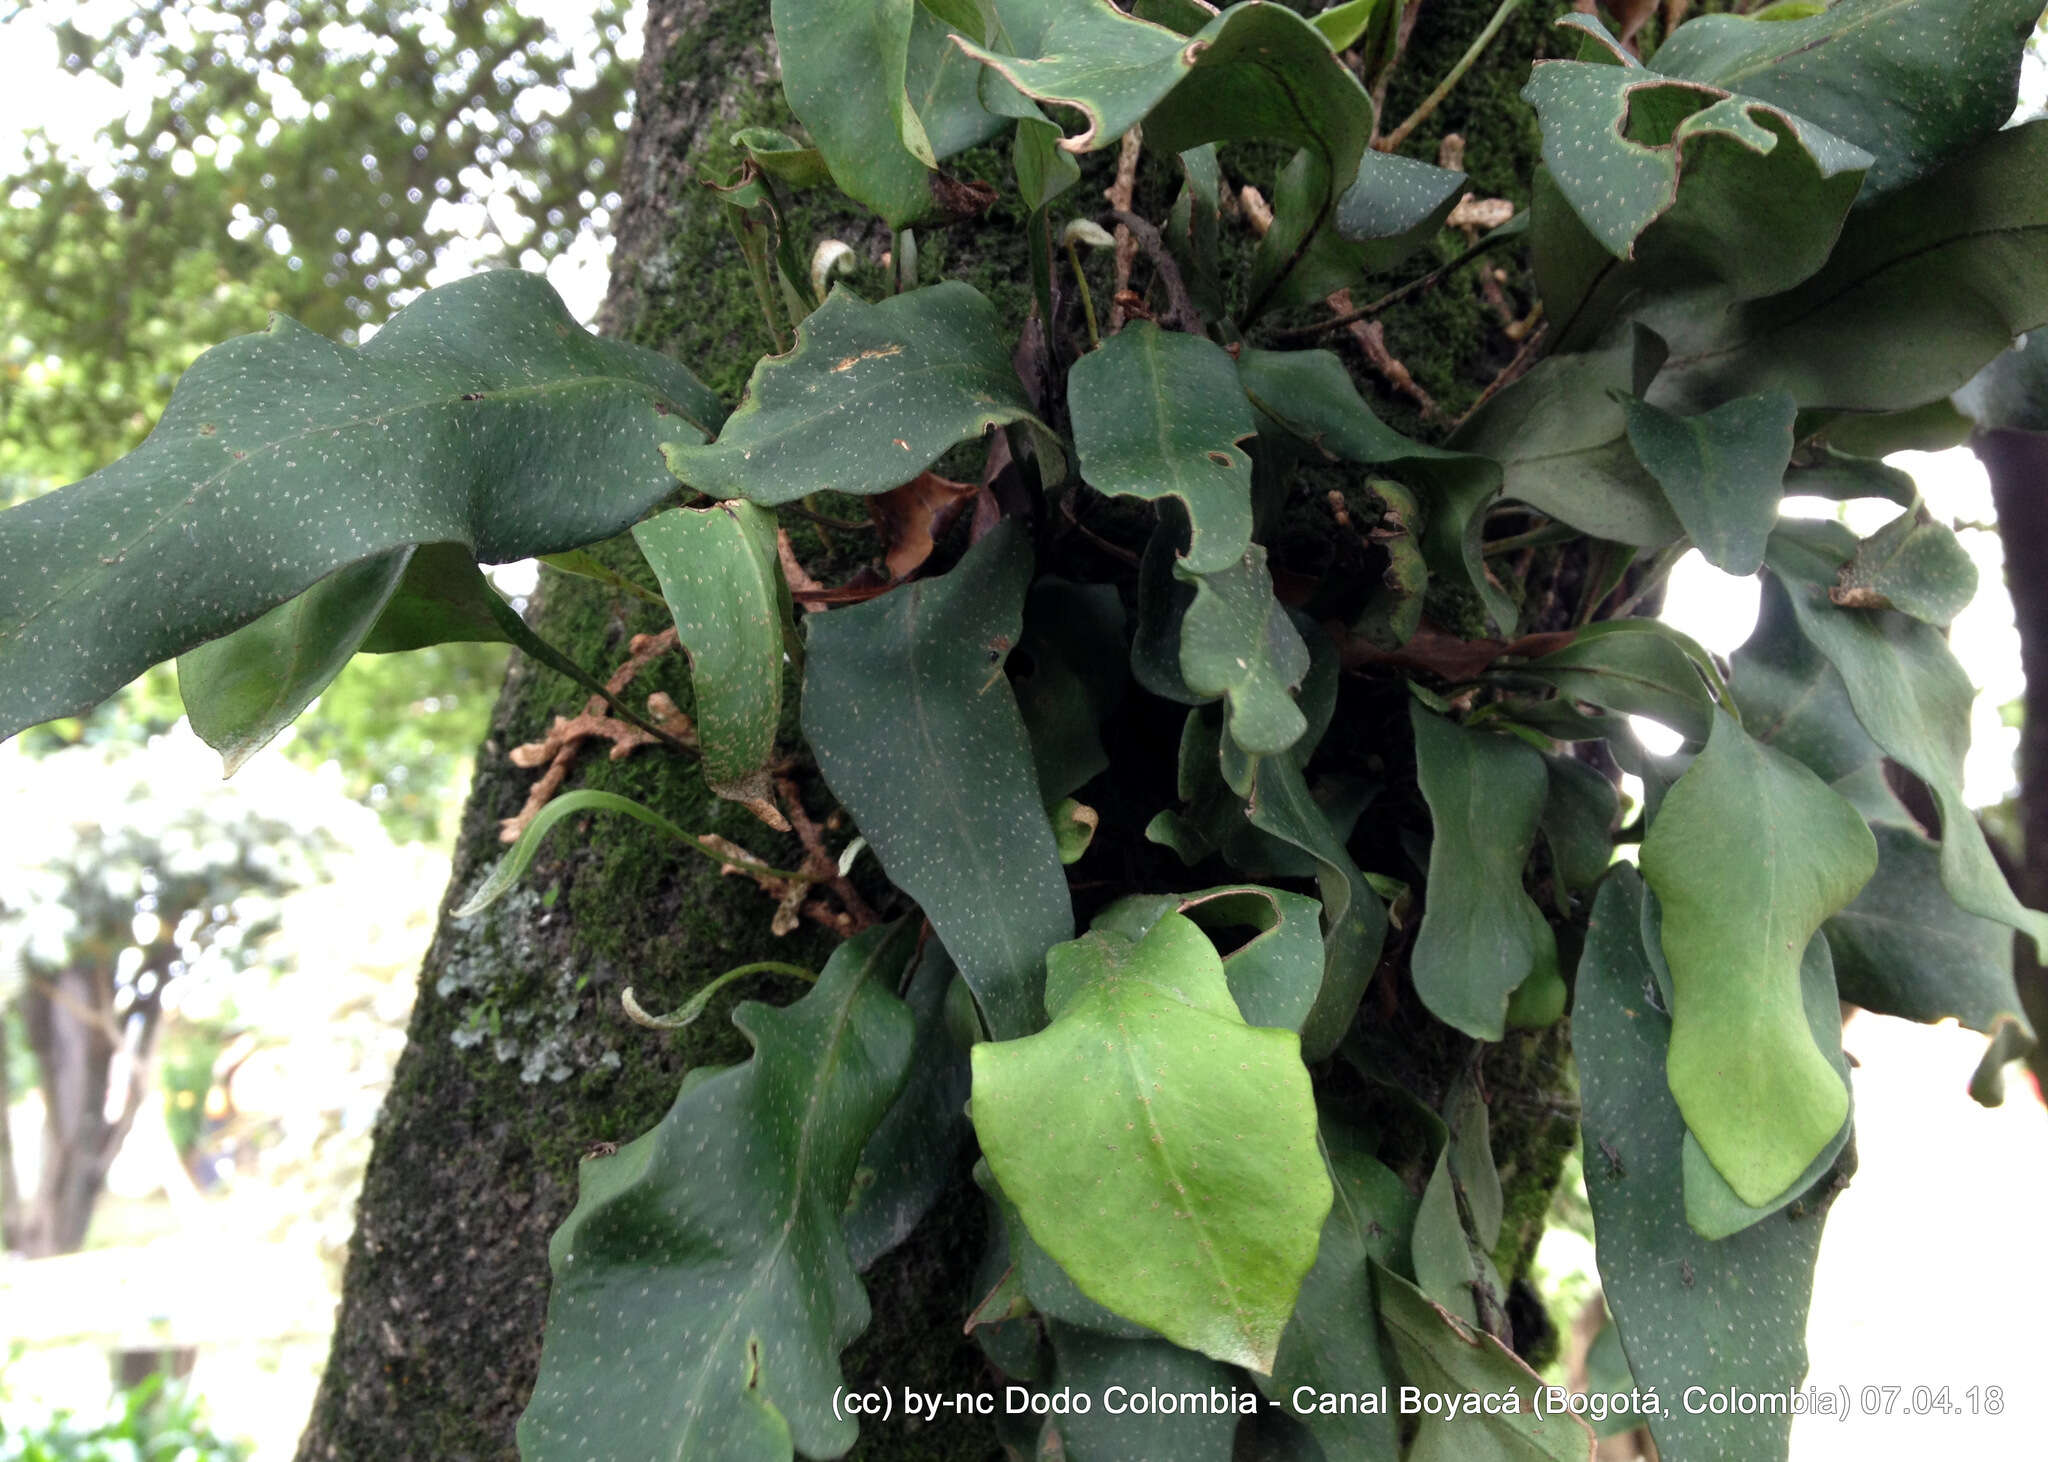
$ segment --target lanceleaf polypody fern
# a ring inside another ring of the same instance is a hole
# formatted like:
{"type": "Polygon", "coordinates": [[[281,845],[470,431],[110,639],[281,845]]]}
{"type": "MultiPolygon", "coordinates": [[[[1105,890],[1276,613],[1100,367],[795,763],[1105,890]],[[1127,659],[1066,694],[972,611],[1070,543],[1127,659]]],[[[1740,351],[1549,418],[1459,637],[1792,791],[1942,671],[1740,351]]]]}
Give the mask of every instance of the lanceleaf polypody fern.
{"type": "MultiPolygon", "coordinates": [[[[1473,247],[1529,268],[1549,327],[1442,441],[1391,430],[1313,328],[1324,296],[1451,256],[1442,228],[1463,176],[1390,151],[1367,84],[1392,63],[1394,27],[1349,4],[1313,25],[1279,5],[1107,0],[776,0],[786,92],[808,139],[750,130],[724,196],[777,349],[731,412],[677,362],[585,334],[537,278],[495,273],[433,290],[352,351],[284,322],[203,356],[142,448],[91,478],[0,515],[0,730],[78,713],[174,656],[194,724],[236,764],[287,723],[354,654],[492,636],[550,658],[475,565],[571,551],[629,530],[672,608],[695,676],[690,720],[603,689],[689,775],[779,823],[786,782],[814,767],[861,837],[787,870],[654,820],[774,892],[787,919],[829,885],[846,941],[803,999],[736,1013],[756,1052],[738,1068],[693,1074],[657,1129],[585,1167],[581,1200],[555,1240],[556,1287],[523,1456],[728,1462],[839,1455],[855,1442],[838,1356],[868,1318],[859,1272],[975,1166],[994,1218],[983,1290],[956,1298],[991,1363],[1025,1387],[1257,1388],[1264,1413],[1044,1419],[1009,1441],[1071,1458],[1230,1458],[1241,1424],[1275,1457],[1589,1456],[1582,1423],[1522,1415],[1414,1428],[1294,1401],[1397,1384],[1530,1395],[1504,1313],[1502,1188],[1489,1141],[1485,1054],[1571,1012],[1601,1278],[1636,1384],[1792,1388],[1822,1218],[1854,1150],[1836,999],[1992,1036],[1983,1089],[2030,1035],[2011,981],[2010,930],[2038,940],[1961,795],[1970,692],[1942,632],[1975,585],[1967,558],[1878,454],[1967,409],[2038,420],[2027,371],[1992,363],[2048,317],[2048,122],[2005,126],[2038,0],[1849,0],[1791,21],[1703,15],[1649,51],[1569,15],[1527,81],[1544,146],[1528,209],[1473,247]],[[988,141],[1010,146],[1032,260],[1032,319],[1006,317],[966,282],[917,275],[915,231],[985,206],[995,191],[948,161],[988,141]],[[1122,217],[1144,258],[1117,317],[1088,293],[1075,159],[1136,132],[1179,194],[1163,218],[1122,217]],[[1687,547],[1764,585],[1759,627],[1729,664],[1631,612],[1687,547]],[[894,294],[862,299],[785,226],[791,190],[837,188],[895,230],[894,294]],[[809,523],[819,494],[853,495],[926,536],[845,585],[800,580],[785,529],[809,523]],[[1224,168],[1247,142],[1281,145],[1263,237],[1223,215],[1224,168]],[[1781,513],[1782,497],[1891,497],[1906,515],[1873,537],[1781,513]],[[1404,1010],[1408,1040],[1459,1051],[1454,1081],[1418,1085],[1383,1037],[1404,1010]],[[1295,524],[1335,493],[1351,556],[1303,554],[1295,524]],[[789,663],[802,664],[801,746],[776,743],[789,663]],[[1892,794],[1889,767],[1925,784],[1940,827],[1922,827],[1892,794]],[[1613,767],[1642,779],[1641,811],[1619,828],[1613,767]],[[1636,742],[1632,715],[1684,737],[1669,757],[1636,742]]],[[[1646,1415],[1665,1458],[1783,1456],[1785,1417],[1696,1418],[1646,1415]]],[[[502,892],[560,816],[543,816],[472,907],[502,892]]]]}

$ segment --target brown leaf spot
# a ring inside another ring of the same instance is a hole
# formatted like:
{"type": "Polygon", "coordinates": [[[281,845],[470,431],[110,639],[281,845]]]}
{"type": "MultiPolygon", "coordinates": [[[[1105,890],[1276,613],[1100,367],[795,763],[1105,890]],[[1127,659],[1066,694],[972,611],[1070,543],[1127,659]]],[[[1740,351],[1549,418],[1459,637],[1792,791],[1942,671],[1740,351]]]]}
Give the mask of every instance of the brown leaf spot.
{"type": "Polygon", "coordinates": [[[909,482],[869,499],[869,510],[881,535],[884,559],[891,581],[901,581],[922,566],[930,556],[936,544],[979,490],[976,484],[954,481],[927,470],[909,482]]]}

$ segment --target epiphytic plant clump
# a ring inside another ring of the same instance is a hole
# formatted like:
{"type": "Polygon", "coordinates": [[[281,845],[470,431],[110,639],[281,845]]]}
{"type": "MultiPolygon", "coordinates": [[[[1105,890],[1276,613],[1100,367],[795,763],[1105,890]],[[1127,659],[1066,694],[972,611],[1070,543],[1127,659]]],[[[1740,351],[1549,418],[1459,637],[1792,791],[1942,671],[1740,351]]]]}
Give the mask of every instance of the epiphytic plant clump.
{"type": "MultiPolygon", "coordinates": [[[[538,278],[497,272],[429,292],[354,351],[284,321],[204,355],[143,447],[88,480],[0,515],[0,732],[79,711],[174,656],[193,725],[235,766],[292,721],[351,657],[455,639],[505,639],[585,685],[590,701],[514,758],[542,775],[472,913],[504,894],[567,815],[621,812],[761,886],[771,938],[811,920],[843,939],[801,999],[738,1008],[753,1058],[690,1078],[657,1128],[584,1166],[580,1202],[557,1235],[545,1355],[519,1440],[527,1458],[828,1459],[855,1443],[838,1356],[869,1322],[862,1273],[963,1182],[986,1195],[991,1251],[958,1312],[994,1367],[1026,1389],[1203,1391],[1276,1403],[1189,1416],[1036,1415],[1004,1437],[1023,1456],[1228,1458],[1241,1425],[1274,1457],[1588,1457],[1592,1433],[1575,1417],[1401,1418],[1334,1403],[1394,1386],[1529,1395],[1536,1381],[1511,1348],[1503,1186],[1489,1141],[1488,1054],[1570,1039],[1604,1292],[1635,1387],[1786,1391],[1804,1374],[1803,1324],[1826,1203],[1854,1165],[1837,1000],[1988,1033],[1982,1096],[2030,1036],[2011,979],[2011,933],[2048,931],[2010,892],[1959,792],[1971,694],[1943,634],[1976,586],[1968,558],[1881,455],[2032,400],[2044,354],[2013,343],[2048,320],[2048,122],[2006,127],[2038,0],[1850,0],[1688,20],[1650,54],[1571,14],[1527,82],[1545,157],[1524,212],[1469,197],[1464,174],[1403,155],[1373,96],[1406,35],[1393,0],[1352,0],[1308,21],[1280,4],[1083,0],[775,0],[782,81],[807,140],[750,128],[720,192],[774,345],[732,411],[679,363],[584,333],[538,278]],[[1371,333],[1352,293],[1451,237],[1470,245],[1392,293],[1412,297],[1479,259],[1522,258],[1542,301],[1477,406],[1425,443],[1386,426],[1329,342],[1371,333]],[[530,556],[650,596],[582,549],[629,531],[676,623],[617,667],[578,667],[533,634],[476,567],[530,556]],[[999,193],[946,161],[997,141],[1010,146],[1031,258],[1027,318],[918,268],[917,232],[987,210],[999,193]],[[803,846],[793,869],[604,793],[558,792],[590,741],[671,763],[803,846]],[[1684,550],[1763,583],[1759,627],[1728,664],[1638,610],[1684,550]],[[832,281],[847,246],[794,235],[791,194],[832,187],[887,221],[894,293],[871,301],[832,281]],[[1891,498],[1905,511],[1872,537],[1780,511],[1787,495],[1891,498]],[[824,584],[788,532],[821,523],[875,545],[866,568],[824,584]],[[1077,155],[1120,146],[1126,165],[1109,212],[1076,207],[1077,155]],[[679,645],[690,657],[692,704],[633,695],[639,668],[679,645]],[[1253,143],[1289,159],[1260,194],[1232,192],[1219,151],[1253,143]],[[1178,183],[1163,217],[1131,211],[1140,151],[1178,183]],[[1889,766],[1932,794],[1939,840],[1895,797],[1889,766]],[[1630,730],[1640,715],[1684,737],[1660,757],[1630,730]],[[1402,1045],[1458,1052],[1431,1084],[1402,1045]],[[1644,788],[1624,824],[1619,772],[1644,788]]],[[[1788,1417],[1648,1415],[1663,1457],[1784,1455],[1788,1417]]]]}

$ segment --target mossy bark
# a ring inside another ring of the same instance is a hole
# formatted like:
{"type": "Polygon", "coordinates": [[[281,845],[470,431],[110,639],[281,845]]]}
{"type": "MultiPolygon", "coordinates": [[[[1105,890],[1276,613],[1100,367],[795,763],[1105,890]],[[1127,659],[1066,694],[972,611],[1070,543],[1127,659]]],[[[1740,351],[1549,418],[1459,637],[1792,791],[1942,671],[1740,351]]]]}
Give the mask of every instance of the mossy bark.
{"type": "MultiPolygon", "coordinates": [[[[299,1454],[303,1462],[466,1462],[513,1457],[513,1430],[536,1371],[548,1285],[547,1238],[574,1202],[577,1162],[594,1143],[632,1137],[660,1118],[684,1069],[745,1054],[724,1015],[737,998],[794,993],[750,982],[685,1032],[650,1032],[623,1018],[618,995],[629,983],[650,1009],[673,1005],[718,970],[769,954],[818,967],[823,936],[807,927],[779,942],[769,932],[770,902],[749,885],[628,825],[588,818],[559,828],[515,894],[473,920],[448,916],[501,853],[497,823],[517,811],[535,774],[510,766],[506,754],[582,704],[583,694],[563,678],[515,657],[479,759],[456,853],[454,875],[361,1195],[329,1365],[299,1454]]],[[[736,249],[702,178],[731,166],[730,133],[744,125],[793,126],[779,94],[766,0],[653,0],[623,170],[614,277],[602,328],[676,355],[732,400],[768,340],[736,249]]],[[[991,1377],[960,1333],[961,1304],[982,1244],[982,1213],[970,1190],[940,1208],[912,1242],[867,1276],[876,1320],[847,1358],[848,1375],[950,1390],[985,1385],[991,1377]]],[[[739,808],[713,798],[689,766],[652,749],[615,763],[590,750],[571,780],[649,801],[682,827],[729,836],[784,867],[797,854],[739,808]]],[[[1510,1097],[1537,1119],[1497,1125],[1503,1168],[1515,1176],[1518,1220],[1540,1214],[1571,1134],[1555,1117],[1561,1037],[1553,1033],[1516,1049],[1510,1097]]],[[[1480,309],[1467,280],[1437,303],[1389,321],[1389,342],[1440,400],[1469,400],[1487,376],[1480,309]]],[[[617,665],[633,634],[660,628],[659,611],[588,581],[548,575],[534,615],[539,632],[589,667],[617,665]]],[[[1468,159],[1497,155],[1499,187],[1527,177],[1533,154],[1528,114],[1514,97],[1535,42],[1498,49],[1466,83],[1483,102],[1444,112],[1468,131],[1468,159]]],[[[924,240],[925,269],[975,281],[1014,322],[1029,308],[1021,221],[1001,203],[989,217],[924,240]]],[[[890,1462],[997,1455],[986,1430],[870,1428],[853,1455],[890,1462]]],[[[802,238],[844,238],[861,260],[854,287],[881,293],[886,232],[855,214],[801,203],[791,217],[802,238]]],[[[1453,0],[1425,9],[1418,42],[1442,34],[1453,55],[1483,25],[1492,5],[1453,0]]],[[[688,710],[687,671],[671,656],[635,687],[666,690],[688,710]]],[[[957,161],[960,172],[1007,184],[1007,155],[993,150],[957,161]]],[[[1490,1066],[1497,1105],[1506,1088],[1490,1066]]]]}

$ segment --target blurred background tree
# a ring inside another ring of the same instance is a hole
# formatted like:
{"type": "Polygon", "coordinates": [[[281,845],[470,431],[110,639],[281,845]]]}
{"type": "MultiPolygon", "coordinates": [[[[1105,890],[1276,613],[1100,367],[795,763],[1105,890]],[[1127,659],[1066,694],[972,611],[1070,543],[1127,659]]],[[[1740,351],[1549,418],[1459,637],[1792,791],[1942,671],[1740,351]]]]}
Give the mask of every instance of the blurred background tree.
{"type": "MultiPolygon", "coordinates": [[[[262,328],[273,310],[348,342],[431,284],[493,266],[545,270],[586,318],[603,288],[615,195],[609,181],[626,124],[641,21],[631,0],[469,0],[395,7],[365,0],[93,0],[19,5],[0,23],[0,43],[27,71],[66,72],[110,121],[81,139],[73,118],[37,113],[17,138],[0,125],[0,504],[78,479],[134,447],[161,412],[180,373],[211,343],[262,328]]],[[[302,764],[338,763],[350,794],[376,808],[400,841],[443,839],[506,659],[502,646],[450,645],[426,651],[427,667],[363,657],[338,681],[283,749],[302,764]]],[[[90,717],[42,728],[27,743],[39,753],[77,742],[136,741],[167,730],[182,712],[168,669],[156,671],[90,717]]]]}

